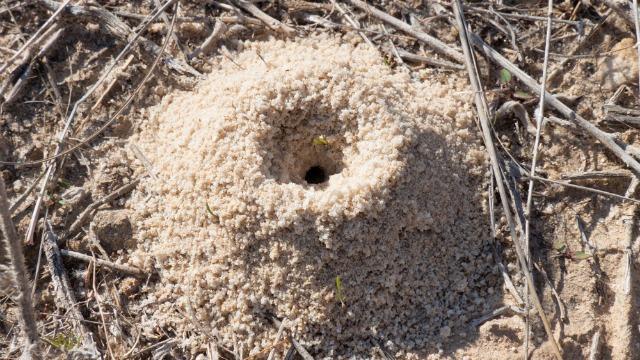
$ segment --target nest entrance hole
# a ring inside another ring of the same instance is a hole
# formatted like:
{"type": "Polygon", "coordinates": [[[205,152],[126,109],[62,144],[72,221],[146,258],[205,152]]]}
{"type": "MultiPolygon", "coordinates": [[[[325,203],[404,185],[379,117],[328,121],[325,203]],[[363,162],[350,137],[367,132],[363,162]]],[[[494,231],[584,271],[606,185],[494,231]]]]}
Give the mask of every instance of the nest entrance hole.
{"type": "Polygon", "coordinates": [[[325,182],[329,179],[326,171],[323,167],[318,165],[314,165],[309,168],[306,172],[304,178],[307,184],[320,184],[325,182]]]}

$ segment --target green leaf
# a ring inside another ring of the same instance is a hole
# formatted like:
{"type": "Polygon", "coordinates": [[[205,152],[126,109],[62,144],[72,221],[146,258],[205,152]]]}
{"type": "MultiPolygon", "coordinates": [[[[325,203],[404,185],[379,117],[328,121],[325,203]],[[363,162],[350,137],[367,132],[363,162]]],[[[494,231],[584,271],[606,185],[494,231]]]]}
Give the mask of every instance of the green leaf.
{"type": "Polygon", "coordinates": [[[54,336],[49,338],[45,338],[53,347],[60,350],[64,350],[68,351],[73,349],[81,344],[80,339],[77,335],[70,333],[59,333],[54,336]]]}
{"type": "Polygon", "coordinates": [[[70,182],[64,179],[58,179],[58,182],[59,186],[65,189],[69,188],[73,185],[70,182]]]}
{"type": "Polygon", "coordinates": [[[563,253],[566,251],[567,247],[565,243],[561,242],[558,242],[554,243],[554,249],[559,252],[562,253],[563,253]]]}
{"type": "Polygon", "coordinates": [[[530,94],[521,90],[519,90],[514,93],[514,97],[518,99],[528,100],[533,98],[534,97],[530,94]]]}
{"type": "Polygon", "coordinates": [[[312,145],[318,145],[318,146],[322,145],[327,146],[330,144],[324,135],[321,135],[313,139],[312,143],[314,144],[312,145]]]}
{"type": "Polygon", "coordinates": [[[335,280],[336,292],[336,298],[343,306],[344,304],[345,298],[343,290],[343,286],[342,281],[340,276],[336,276],[335,280]]]}
{"type": "Polygon", "coordinates": [[[511,81],[512,76],[510,72],[507,69],[503,68],[502,70],[501,68],[499,75],[500,83],[504,85],[511,81]]]}
{"type": "Polygon", "coordinates": [[[578,251],[573,254],[572,258],[576,260],[584,260],[589,258],[593,256],[583,251],[578,251]]]}

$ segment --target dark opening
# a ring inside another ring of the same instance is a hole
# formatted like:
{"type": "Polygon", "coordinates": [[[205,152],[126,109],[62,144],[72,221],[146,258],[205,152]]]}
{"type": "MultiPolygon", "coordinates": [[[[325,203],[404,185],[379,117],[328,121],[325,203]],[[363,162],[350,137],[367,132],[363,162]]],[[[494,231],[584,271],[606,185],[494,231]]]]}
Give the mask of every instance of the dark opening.
{"type": "Polygon", "coordinates": [[[305,181],[309,184],[319,184],[324,182],[328,180],[328,179],[327,175],[323,167],[318,166],[313,166],[309,168],[305,174],[305,181]]]}

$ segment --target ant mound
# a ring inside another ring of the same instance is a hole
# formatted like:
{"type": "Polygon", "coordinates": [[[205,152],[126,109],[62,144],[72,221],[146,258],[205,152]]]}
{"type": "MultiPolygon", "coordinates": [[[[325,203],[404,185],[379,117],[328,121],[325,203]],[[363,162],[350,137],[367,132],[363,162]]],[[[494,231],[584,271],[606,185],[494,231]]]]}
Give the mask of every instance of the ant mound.
{"type": "MultiPolygon", "coordinates": [[[[464,79],[449,77],[448,83],[412,79],[408,73],[393,71],[371,47],[347,45],[343,39],[326,36],[314,36],[304,39],[245,43],[245,49],[232,60],[221,59],[209,76],[193,91],[168,94],[133,141],[148,158],[154,175],[145,177],[129,203],[135,215],[138,248],[132,251],[131,263],[156,268],[161,278],[151,289],[144,316],[150,325],[169,327],[191,339],[192,351],[201,351],[209,340],[197,336],[213,335],[221,346],[240,346],[251,355],[274,344],[279,321],[284,321],[285,329],[316,355],[370,357],[377,346],[399,353],[423,353],[445,338],[464,332],[470,320],[490,310],[500,284],[492,265],[489,227],[482,200],[485,159],[478,141],[471,106],[463,99],[464,79]]],[[[149,171],[140,165],[139,174],[149,171]]]]}

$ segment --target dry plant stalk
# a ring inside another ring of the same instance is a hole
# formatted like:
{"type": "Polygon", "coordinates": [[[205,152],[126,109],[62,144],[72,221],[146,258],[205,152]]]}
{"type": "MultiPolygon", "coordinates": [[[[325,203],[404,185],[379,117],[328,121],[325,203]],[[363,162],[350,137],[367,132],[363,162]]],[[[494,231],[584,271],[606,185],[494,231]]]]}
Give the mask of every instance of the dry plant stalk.
{"type": "MultiPolygon", "coordinates": [[[[552,24],[553,0],[548,0],[548,7],[547,24],[545,38],[545,48],[541,89],[538,111],[535,116],[536,122],[536,127],[535,140],[532,152],[531,175],[529,182],[526,205],[525,216],[525,235],[524,248],[526,260],[529,265],[527,271],[531,271],[530,227],[533,202],[534,179],[536,168],[542,128],[545,102],[546,87],[549,57],[551,33],[552,24]]],[[[530,319],[528,311],[525,320],[525,358],[527,358],[529,351],[530,319]]],[[[530,308],[530,291],[527,290],[525,299],[527,310],[530,308]]]]}
{"type": "MultiPolygon", "coordinates": [[[[472,85],[475,95],[478,114],[484,139],[490,158],[494,174],[497,179],[502,179],[502,173],[493,141],[489,124],[488,115],[489,111],[480,81],[467,32],[466,22],[464,16],[460,0],[456,0],[453,5],[459,30],[462,47],[468,69],[470,81],[472,85]]],[[[553,347],[554,354],[558,360],[562,360],[562,354],[560,348],[555,339],[548,319],[545,314],[541,303],[536,291],[535,284],[523,250],[517,240],[514,223],[510,210],[508,206],[509,202],[503,181],[497,181],[498,189],[503,206],[505,216],[509,225],[511,235],[520,265],[524,273],[527,284],[532,296],[533,303],[542,321],[549,340],[553,347]]]]}
{"type": "Polygon", "coordinates": [[[43,240],[44,244],[44,250],[51,279],[55,290],[55,297],[58,308],[63,309],[71,315],[70,318],[74,328],[79,334],[82,341],[82,345],[94,353],[98,353],[96,347],[91,331],[86,328],[83,322],[84,318],[77,304],[70,281],[65,270],[57,243],[57,237],[53,232],[51,226],[47,220],[45,236],[43,240]]]}
{"type": "Polygon", "coordinates": [[[26,344],[24,348],[23,357],[29,359],[37,356],[39,339],[35,314],[29,289],[30,282],[26,270],[24,256],[22,250],[22,244],[17,236],[15,228],[11,218],[4,180],[0,180],[0,228],[6,243],[6,247],[10,258],[11,266],[10,275],[13,277],[18,293],[16,300],[19,308],[19,319],[26,336],[26,344]]]}

